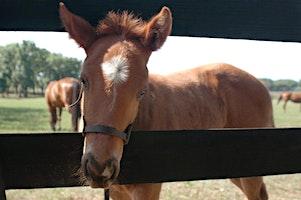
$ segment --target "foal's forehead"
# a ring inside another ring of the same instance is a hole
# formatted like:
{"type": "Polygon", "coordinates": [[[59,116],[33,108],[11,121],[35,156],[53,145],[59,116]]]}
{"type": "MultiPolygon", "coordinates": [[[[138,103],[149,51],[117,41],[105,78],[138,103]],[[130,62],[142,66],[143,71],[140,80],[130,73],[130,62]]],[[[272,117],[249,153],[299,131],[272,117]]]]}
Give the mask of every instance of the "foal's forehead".
{"type": "Polygon", "coordinates": [[[96,59],[99,61],[104,61],[114,56],[119,55],[127,56],[131,54],[140,54],[138,53],[144,50],[140,47],[142,46],[136,42],[135,41],[124,38],[121,36],[116,36],[112,35],[112,36],[101,37],[101,38],[97,40],[89,50],[88,53],[88,58],[89,60],[96,59]]]}
{"type": "Polygon", "coordinates": [[[85,64],[91,65],[93,64],[95,68],[95,64],[110,63],[114,63],[120,65],[119,63],[123,64],[127,63],[127,65],[133,65],[133,63],[144,63],[143,61],[148,60],[149,55],[143,47],[141,43],[134,40],[128,39],[121,36],[116,36],[108,36],[101,38],[94,43],[92,47],[89,51],[85,64]]]}
{"type": "Polygon", "coordinates": [[[145,69],[148,56],[145,52],[143,48],[138,42],[120,37],[113,36],[111,37],[109,36],[98,40],[93,46],[89,53],[87,58],[85,62],[83,71],[90,71],[89,74],[100,73],[101,76],[103,76],[105,81],[109,81],[111,85],[112,84],[120,84],[128,81],[130,77],[135,74],[141,76],[137,79],[145,78],[147,73],[145,69]]]}

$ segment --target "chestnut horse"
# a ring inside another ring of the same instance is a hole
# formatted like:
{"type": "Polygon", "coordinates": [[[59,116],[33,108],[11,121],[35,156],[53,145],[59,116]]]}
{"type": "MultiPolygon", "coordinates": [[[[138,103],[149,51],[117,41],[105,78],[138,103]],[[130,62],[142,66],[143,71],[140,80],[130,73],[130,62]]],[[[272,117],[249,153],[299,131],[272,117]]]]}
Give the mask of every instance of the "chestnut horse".
{"type": "Polygon", "coordinates": [[[79,80],[76,79],[71,77],[66,77],[64,78],[59,80],[51,81],[47,86],[45,92],[45,97],[49,112],[50,112],[50,125],[51,127],[55,132],[56,128],[56,124],[58,121],[58,128],[60,131],[61,127],[61,122],[62,108],[66,108],[71,114],[72,118],[71,117],[73,131],[78,131],[78,121],[80,117],[80,107],[79,105],[73,106],[75,107],[69,108],[69,107],[76,99],[79,94],[80,89],[80,85],[79,80]],[[57,113],[58,110],[58,115],[57,113]]]}
{"type": "MultiPolygon", "coordinates": [[[[82,159],[82,171],[91,187],[96,188],[109,188],[113,199],[124,200],[156,200],[160,197],[161,183],[123,185],[113,184],[119,173],[123,147],[126,143],[126,128],[133,123],[136,130],[166,130],[189,129],[260,127],[274,127],[271,98],[265,86],[251,75],[239,69],[227,64],[214,64],[196,68],[167,76],[153,75],[148,74],[147,64],[151,53],[161,47],[170,33],[172,25],[172,17],[170,9],[165,7],[148,21],[143,21],[126,12],[118,13],[110,12],[95,29],[85,20],[69,11],[64,5],[60,2],[60,16],[63,23],[70,36],[84,49],[87,55],[81,73],[81,79],[83,86],[83,97],[82,108],[85,124],[83,132],[85,139],[84,153],[82,159]]],[[[268,196],[262,177],[251,177],[231,179],[233,183],[239,187],[249,200],[267,200],[268,196]]]]}
{"type": "MultiPolygon", "coordinates": [[[[301,92],[285,92],[281,93],[278,99],[277,105],[279,104],[282,99],[284,102],[283,106],[283,110],[286,111],[286,106],[288,101],[291,101],[295,103],[301,103],[301,96],[301,92]]],[[[300,112],[301,110],[301,104],[300,105],[300,112]]]]}

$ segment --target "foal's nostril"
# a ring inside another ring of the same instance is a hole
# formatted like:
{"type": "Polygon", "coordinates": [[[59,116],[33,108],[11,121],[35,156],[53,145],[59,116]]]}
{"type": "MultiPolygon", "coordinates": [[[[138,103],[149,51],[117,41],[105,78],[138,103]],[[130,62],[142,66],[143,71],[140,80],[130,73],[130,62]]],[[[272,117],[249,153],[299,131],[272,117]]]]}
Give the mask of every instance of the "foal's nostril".
{"type": "Polygon", "coordinates": [[[111,177],[112,173],[113,170],[112,170],[111,166],[106,166],[102,174],[102,177],[105,179],[109,179],[111,177]]]}
{"type": "Polygon", "coordinates": [[[115,164],[114,160],[108,160],[105,165],[105,167],[103,171],[101,176],[105,179],[107,180],[114,179],[115,177],[116,168],[117,166],[115,164]]]}
{"type": "Polygon", "coordinates": [[[115,163],[114,159],[111,159],[104,163],[105,164],[100,164],[100,162],[96,160],[94,156],[90,154],[86,154],[83,158],[82,162],[82,166],[84,170],[85,175],[89,178],[95,178],[99,179],[100,178],[106,180],[110,179],[114,173],[115,171],[115,163]]]}

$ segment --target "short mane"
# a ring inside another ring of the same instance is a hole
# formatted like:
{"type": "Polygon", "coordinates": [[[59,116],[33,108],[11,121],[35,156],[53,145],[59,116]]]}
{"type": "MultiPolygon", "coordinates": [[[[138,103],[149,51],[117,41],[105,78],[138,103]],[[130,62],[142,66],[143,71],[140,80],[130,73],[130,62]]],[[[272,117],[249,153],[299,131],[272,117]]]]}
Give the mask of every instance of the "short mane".
{"type": "Polygon", "coordinates": [[[145,23],[141,18],[136,17],[133,13],[129,13],[128,11],[124,11],[120,13],[117,13],[112,11],[107,14],[106,18],[100,21],[97,27],[96,31],[99,36],[107,35],[111,34],[122,35],[128,38],[129,37],[140,37],[143,32],[145,23]]]}

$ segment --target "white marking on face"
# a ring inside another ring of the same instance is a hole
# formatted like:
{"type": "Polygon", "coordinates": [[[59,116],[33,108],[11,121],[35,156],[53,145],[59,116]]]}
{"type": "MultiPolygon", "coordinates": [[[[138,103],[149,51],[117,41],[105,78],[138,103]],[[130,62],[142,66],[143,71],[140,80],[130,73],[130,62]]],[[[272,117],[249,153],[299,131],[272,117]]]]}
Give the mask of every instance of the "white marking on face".
{"type": "Polygon", "coordinates": [[[127,61],[127,59],[121,55],[118,55],[111,58],[111,59],[101,64],[101,68],[105,77],[114,84],[119,84],[124,82],[127,81],[129,74],[129,67],[127,61]]]}

